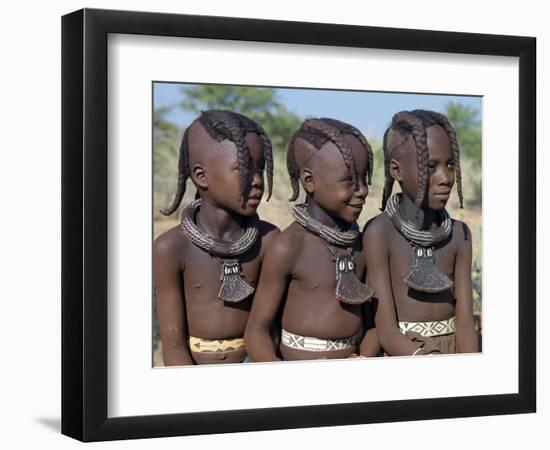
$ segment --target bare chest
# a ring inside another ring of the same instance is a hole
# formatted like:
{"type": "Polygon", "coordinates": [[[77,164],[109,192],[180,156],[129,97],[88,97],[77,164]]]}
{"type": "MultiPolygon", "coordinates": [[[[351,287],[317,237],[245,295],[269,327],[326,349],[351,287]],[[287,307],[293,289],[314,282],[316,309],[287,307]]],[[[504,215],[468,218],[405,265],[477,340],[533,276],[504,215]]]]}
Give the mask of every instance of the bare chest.
{"type": "MultiPolygon", "coordinates": [[[[422,321],[427,320],[442,320],[452,316],[454,309],[454,290],[451,288],[440,292],[430,293],[421,292],[411,288],[404,281],[411,272],[414,261],[414,247],[397,233],[390,246],[390,268],[392,289],[398,317],[402,320],[422,321]]],[[[454,270],[457,253],[456,243],[452,239],[443,245],[433,247],[433,253],[437,271],[445,275],[452,281],[454,280],[454,270]]]]}
{"type": "Polygon", "coordinates": [[[333,246],[329,247],[317,237],[312,237],[305,241],[298,255],[292,275],[291,284],[299,285],[300,289],[305,291],[312,290],[316,291],[323,290],[328,290],[333,293],[336,282],[336,277],[338,269],[336,261],[341,260],[340,266],[345,261],[349,261],[344,269],[354,271],[359,280],[363,278],[365,270],[365,259],[359,247],[345,249],[333,246]]]}
{"type": "Polygon", "coordinates": [[[205,251],[193,245],[186,254],[182,263],[182,273],[183,283],[186,301],[192,301],[195,299],[216,301],[221,287],[223,278],[228,276],[227,271],[231,272],[229,276],[237,276],[241,278],[249,285],[255,289],[258,281],[261,263],[258,252],[250,251],[239,257],[225,259],[224,265],[224,259],[211,255],[205,251]],[[227,265],[228,260],[236,260],[236,264],[227,265]]]}
{"type": "MultiPolygon", "coordinates": [[[[411,266],[416,256],[414,252],[419,250],[396,232],[390,244],[390,249],[389,256],[392,279],[397,278],[399,280],[407,276],[411,269],[411,266]]],[[[435,260],[435,264],[439,272],[443,273],[453,279],[457,250],[455,243],[451,240],[441,245],[437,245],[433,247],[433,256],[435,260]]]]}

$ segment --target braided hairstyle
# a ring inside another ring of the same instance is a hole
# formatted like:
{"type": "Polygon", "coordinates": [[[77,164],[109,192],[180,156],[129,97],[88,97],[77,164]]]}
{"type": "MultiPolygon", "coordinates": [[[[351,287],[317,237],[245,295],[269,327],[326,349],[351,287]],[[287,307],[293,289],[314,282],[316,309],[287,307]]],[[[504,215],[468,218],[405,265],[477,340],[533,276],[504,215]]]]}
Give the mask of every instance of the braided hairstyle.
{"type": "Polygon", "coordinates": [[[318,119],[309,119],[303,122],[299,130],[295,132],[290,141],[287,154],[287,167],[293,192],[292,197],[288,200],[295,201],[299,194],[299,186],[300,164],[297,162],[295,152],[295,142],[297,138],[303,139],[318,150],[328,141],[332,142],[339,150],[344,160],[346,166],[352,175],[353,180],[357,185],[358,179],[352,149],[344,138],[345,135],[350,135],[356,137],[362,145],[367,155],[367,183],[371,184],[373,165],[373,153],[370,145],[362,133],[356,128],[351,125],[335,119],[327,118],[320,118],[318,119]]]}
{"type": "MultiPolygon", "coordinates": [[[[240,175],[240,192],[244,199],[250,190],[249,182],[250,164],[251,160],[249,148],[246,139],[246,133],[256,133],[261,141],[266,168],[266,173],[268,188],[268,201],[271,197],[273,181],[273,159],[271,142],[263,128],[257,123],[245,116],[228,110],[209,110],[201,112],[201,116],[197,119],[211,138],[219,142],[226,140],[233,142],[237,148],[237,157],[240,175]]],[[[190,175],[189,158],[189,126],[185,132],[180,147],[179,156],[177,190],[174,200],[169,208],[161,210],[162,215],[171,215],[179,206],[185,193],[187,180],[190,175]]]]}
{"type": "Polygon", "coordinates": [[[440,125],[448,135],[451,148],[456,177],[460,208],[463,208],[463,199],[459,147],[457,142],[456,133],[446,116],[437,112],[425,110],[414,110],[412,111],[401,111],[393,116],[391,125],[386,131],[383,138],[385,181],[383,190],[381,210],[383,211],[392,192],[394,180],[390,173],[390,164],[394,151],[401,146],[409,135],[413,137],[416,149],[418,176],[418,190],[415,202],[416,207],[420,208],[424,198],[429,179],[429,156],[427,144],[427,128],[433,125],[440,125]],[[388,137],[390,130],[396,130],[404,139],[389,149],[388,137]]]}

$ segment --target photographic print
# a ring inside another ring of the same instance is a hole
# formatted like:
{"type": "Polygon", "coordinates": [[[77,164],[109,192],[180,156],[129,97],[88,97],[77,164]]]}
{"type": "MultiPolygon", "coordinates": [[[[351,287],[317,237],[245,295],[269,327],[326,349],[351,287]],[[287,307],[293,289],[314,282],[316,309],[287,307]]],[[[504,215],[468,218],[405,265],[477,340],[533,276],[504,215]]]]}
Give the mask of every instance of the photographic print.
{"type": "Polygon", "coordinates": [[[535,38],[267,20],[83,9],[63,17],[63,184],[62,433],[87,441],[402,421],[532,412],[536,408],[535,284],[535,63],[535,38]],[[358,379],[376,389],[359,389],[358,379]]]}
{"type": "Polygon", "coordinates": [[[479,352],[482,348],[482,97],[445,94],[425,94],[179,83],[154,81],[153,86],[153,180],[154,280],[153,366],[379,357],[479,352]]]}

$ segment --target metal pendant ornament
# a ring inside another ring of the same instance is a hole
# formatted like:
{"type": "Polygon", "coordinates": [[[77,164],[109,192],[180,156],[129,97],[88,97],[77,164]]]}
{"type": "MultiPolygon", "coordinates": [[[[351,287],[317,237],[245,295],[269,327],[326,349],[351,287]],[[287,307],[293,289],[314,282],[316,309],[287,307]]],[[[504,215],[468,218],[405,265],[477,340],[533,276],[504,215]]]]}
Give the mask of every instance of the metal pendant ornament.
{"type": "Polygon", "coordinates": [[[240,263],[237,257],[242,255],[252,248],[259,235],[258,225],[259,221],[257,214],[248,219],[246,228],[241,238],[234,242],[221,241],[208,236],[196,223],[195,218],[202,201],[198,199],[192,202],[183,210],[181,228],[186,237],[195,245],[220,260],[222,266],[220,279],[222,283],[218,293],[218,298],[224,302],[237,303],[246,299],[254,292],[254,288],[244,281],[240,263]]]}
{"type": "Polygon", "coordinates": [[[426,248],[418,246],[413,246],[411,261],[411,271],[404,279],[405,284],[411,288],[421,292],[432,293],[441,292],[452,288],[454,284],[446,275],[438,271],[436,266],[435,253],[433,247],[426,248]]]}
{"type": "Polygon", "coordinates": [[[437,270],[434,244],[441,242],[449,238],[452,230],[452,219],[445,209],[438,212],[441,225],[434,231],[421,230],[413,223],[403,217],[399,207],[402,199],[402,194],[398,193],[393,195],[388,201],[385,211],[395,227],[412,246],[411,263],[411,271],[403,280],[405,284],[411,288],[421,292],[432,293],[441,292],[452,288],[454,284],[447,276],[437,270]]]}
{"type": "Polygon", "coordinates": [[[353,305],[361,304],[371,299],[374,293],[374,290],[360,281],[355,274],[355,263],[351,255],[339,255],[336,259],[336,278],[337,282],[336,289],[336,299],[342,302],[353,305]]]}
{"type": "Polygon", "coordinates": [[[315,235],[319,236],[329,251],[336,266],[336,299],[346,304],[357,305],[364,303],[370,300],[374,293],[373,289],[360,281],[355,273],[355,263],[350,249],[348,254],[339,254],[331,245],[349,248],[358,240],[360,236],[359,232],[354,229],[350,229],[343,231],[323,224],[309,215],[306,203],[293,207],[293,215],[297,223],[315,235]]]}
{"type": "Polygon", "coordinates": [[[220,279],[222,283],[218,293],[218,298],[224,301],[224,302],[235,303],[241,302],[247,298],[254,292],[254,288],[244,281],[240,264],[237,259],[223,259],[220,279]]]}

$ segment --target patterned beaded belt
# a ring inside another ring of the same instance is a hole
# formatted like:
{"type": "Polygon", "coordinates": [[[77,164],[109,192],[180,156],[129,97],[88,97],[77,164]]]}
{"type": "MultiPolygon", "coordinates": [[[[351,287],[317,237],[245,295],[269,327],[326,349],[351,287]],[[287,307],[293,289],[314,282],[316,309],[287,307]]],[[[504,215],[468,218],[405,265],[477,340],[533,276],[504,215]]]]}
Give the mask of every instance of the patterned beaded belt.
{"type": "Polygon", "coordinates": [[[404,334],[408,332],[414,332],[419,334],[423,337],[431,337],[445,335],[454,333],[456,329],[455,321],[455,317],[452,317],[447,320],[442,321],[420,322],[415,322],[399,321],[399,325],[400,331],[404,334]]]}
{"type": "Polygon", "coordinates": [[[284,345],[291,348],[316,352],[321,352],[347,349],[354,348],[359,344],[362,334],[362,330],[358,330],[360,331],[352,337],[333,339],[324,339],[313,337],[308,337],[295,334],[283,329],[282,331],[281,340],[284,345]]]}
{"type": "Polygon", "coordinates": [[[192,352],[215,352],[230,351],[239,350],[244,348],[244,338],[227,339],[211,340],[205,339],[189,336],[188,339],[189,347],[192,352]]]}

